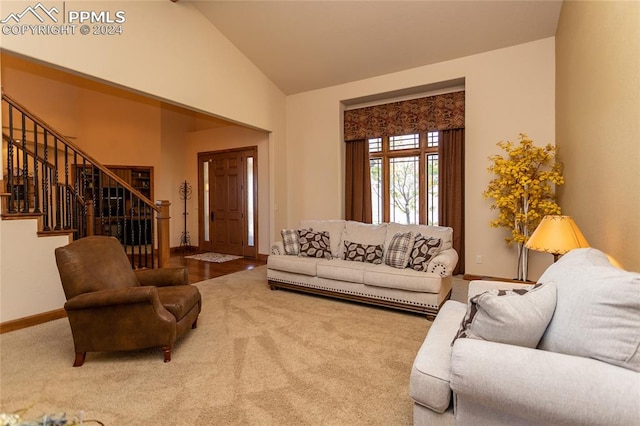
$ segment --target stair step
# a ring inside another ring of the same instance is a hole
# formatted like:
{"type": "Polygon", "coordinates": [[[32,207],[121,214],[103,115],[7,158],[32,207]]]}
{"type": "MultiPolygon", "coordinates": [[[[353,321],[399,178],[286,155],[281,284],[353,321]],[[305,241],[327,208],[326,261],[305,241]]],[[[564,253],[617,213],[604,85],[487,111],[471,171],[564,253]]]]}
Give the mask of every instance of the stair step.
{"type": "Polygon", "coordinates": [[[28,213],[2,213],[0,216],[3,220],[13,220],[34,219],[38,219],[44,216],[44,214],[42,213],[34,213],[30,212],[28,213]]]}
{"type": "Polygon", "coordinates": [[[60,230],[54,230],[42,231],[38,231],[37,234],[39,237],[60,236],[71,235],[77,230],[75,229],[64,229],[60,230]]]}

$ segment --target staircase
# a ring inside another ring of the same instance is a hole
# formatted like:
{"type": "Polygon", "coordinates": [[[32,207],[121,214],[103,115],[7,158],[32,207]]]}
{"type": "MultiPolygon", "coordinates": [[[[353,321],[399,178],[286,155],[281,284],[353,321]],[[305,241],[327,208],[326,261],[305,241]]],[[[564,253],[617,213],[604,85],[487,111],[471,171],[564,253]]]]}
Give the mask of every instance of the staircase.
{"type": "Polygon", "coordinates": [[[133,268],[167,267],[169,262],[169,201],[159,201],[155,204],[130,185],[5,93],[2,96],[3,131],[2,136],[4,170],[0,182],[0,195],[5,199],[0,217],[4,220],[37,218],[38,222],[38,236],[67,234],[76,239],[94,235],[109,235],[118,238],[129,257],[133,268]]]}

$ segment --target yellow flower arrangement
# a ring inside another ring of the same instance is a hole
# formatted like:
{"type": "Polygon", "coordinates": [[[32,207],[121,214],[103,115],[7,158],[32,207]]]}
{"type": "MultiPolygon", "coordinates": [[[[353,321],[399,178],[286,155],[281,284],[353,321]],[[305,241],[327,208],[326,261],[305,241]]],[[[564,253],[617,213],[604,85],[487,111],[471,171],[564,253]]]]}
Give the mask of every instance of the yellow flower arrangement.
{"type": "Polygon", "coordinates": [[[556,148],[549,143],[544,147],[534,146],[533,141],[521,132],[519,136],[520,140],[518,144],[508,141],[501,141],[496,144],[506,152],[506,156],[494,155],[489,157],[493,164],[487,170],[496,175],[482,195],[486,198],[491,198],[494,202],[491,208],[499,211],[498,217],[490,222],[491,227],[510,229],[510,235],[505,239],[508,245],[516,244],[518,248],[518,270],[517,279],[526,280],[528,257],[528,250],[523,246],[545,215],[561,214],[561,210],[556,201],[555,187],[564,183],[562,162],[558,161],[556,148]]]}

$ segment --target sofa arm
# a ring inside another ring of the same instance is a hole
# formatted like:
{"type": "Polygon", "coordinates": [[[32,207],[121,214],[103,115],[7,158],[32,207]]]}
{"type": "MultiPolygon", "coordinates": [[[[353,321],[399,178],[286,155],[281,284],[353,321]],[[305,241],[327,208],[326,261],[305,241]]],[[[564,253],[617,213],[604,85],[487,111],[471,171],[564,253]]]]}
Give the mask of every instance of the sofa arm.
{"type": "Polygon", "coordinates": [[[275,255],[282,255],[286,254],[284,250],[284,245],[281,240],[271,245],[270,254],[275,255]]]}
{"type": "Polygon", "coordinates": [[[451,387],[462,406],[463,399],[496,412],[497,419],[502,412],[517,418],[526,419],[535,424],[636,424],[640,415],[638,400],[640,389],[640,373],[591,359],[473,339],[457,339],[452,349],[451,372],[451,387]]]}
{"type": "Polygon", "coordinates": [[[444,250],[439,253],[430,261],[428,265],[427,272],[434,273],[444,277],[452,275],[453,271],[456,266],[458,262],[459,258],[457,251],[453,248],[449,248],[444,250]]]}

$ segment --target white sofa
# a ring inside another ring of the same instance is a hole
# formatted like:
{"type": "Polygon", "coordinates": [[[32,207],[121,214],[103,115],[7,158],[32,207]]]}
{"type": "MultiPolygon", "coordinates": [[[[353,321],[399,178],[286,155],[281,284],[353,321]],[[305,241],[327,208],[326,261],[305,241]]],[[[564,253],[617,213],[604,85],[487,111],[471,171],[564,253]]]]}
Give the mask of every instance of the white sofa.
{"type": "Polygon", "coordinates": [[[273,245],[267,263],[268,267],[267,278],[272,289],[282,288],[308,292],[427,314],[427,318],[434,318],[442,305],[450,296],[452,283],[452,272],[458,261],[458,254],[452,247],[452,228],[421,225],[403,225],[393,223],[374,225],[351,221],[337,220],[305,220],[300,223],[299,229],[310,229],[329,232],[332,259],[316,258],[285,254],[283,243],[279,241],[273,245]],[[395,234],[409,231],[428,237],[439,238],[442,244],[439,253],[429,261],[426,272],[406,268],[401,269],[384,264],[376,264],[344,260],[344,242],[348,241],[368,245],[383,245],[384,257],[391,240],[395,234]]]}
{"type": "Polygon", "coordinates": [[[595,249],[578,249],[569,253],[547,269],[539,281],[538,294],[546,287],[549,298],[533,302],[533,290],[524,295],[498,296],[485,291],[495,289],[531,287],[520,284],[490,281],[471,281],[469,288],[469,303],[474,302],[477,314],[465,324],[473,324],[476,338],[457,338],[463,318],[468,320],[467,305],[454,301],[447,301],[430,329],[415,359],[410,378],[410,395],[414,402],[414,425],[445,424],[480,425],[630,425],[640,423],[640,274],[614,268],[603,253],[595,249]],[[504,342],[525,335],[534,336],[529,347],[504,342]],[[523,309],[522,302],[532,303],[523,309]],[[532,317],[526,312],[536,312],[532,317]]]}

